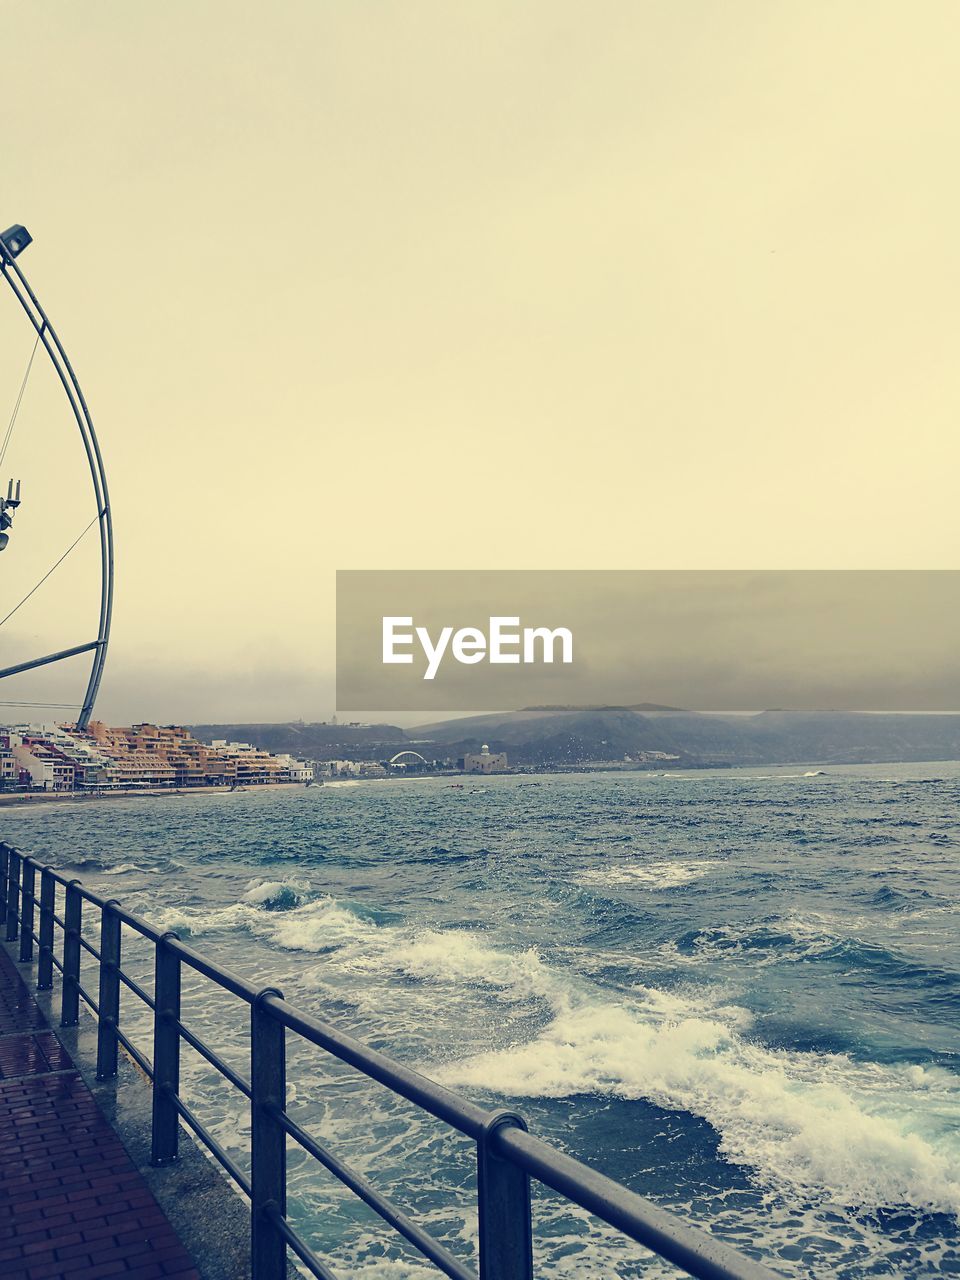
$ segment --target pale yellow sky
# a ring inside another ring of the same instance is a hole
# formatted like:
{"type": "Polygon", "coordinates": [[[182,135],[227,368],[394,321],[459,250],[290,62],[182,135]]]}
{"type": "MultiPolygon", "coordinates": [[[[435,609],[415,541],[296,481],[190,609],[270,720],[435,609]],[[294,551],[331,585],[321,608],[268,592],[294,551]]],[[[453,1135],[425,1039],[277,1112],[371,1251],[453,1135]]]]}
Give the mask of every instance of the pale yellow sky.
{"type": "MultiPolygon", "coordinates": [[[[5,13],[4,223],[26,222],[36,241],[22,261],[72,355],[98,425],[111,486],[119,551],[115,632],[99,709],[108,719],[312,718],[330,713],[335,568],[957,567],[959,182],[960,8],[954,3],[827,2],[419,3],[82,3],[52,0],[5,13]]],[[[16,603],[92,515],[78,446],[47,370],[37,369],[3,469],[23,479],[26,499],[0,567],[0,604],[16,603]]],[[[88,638],[95,613],[92,543],[0,631],[2,662],[88,638]]],[[[11,408],[31,340],[11,298],[0,294],[0,416],[11,408]]],[[[64,670],[7,683],[3,697],[79,697],[84,673],[64,670]]]]}

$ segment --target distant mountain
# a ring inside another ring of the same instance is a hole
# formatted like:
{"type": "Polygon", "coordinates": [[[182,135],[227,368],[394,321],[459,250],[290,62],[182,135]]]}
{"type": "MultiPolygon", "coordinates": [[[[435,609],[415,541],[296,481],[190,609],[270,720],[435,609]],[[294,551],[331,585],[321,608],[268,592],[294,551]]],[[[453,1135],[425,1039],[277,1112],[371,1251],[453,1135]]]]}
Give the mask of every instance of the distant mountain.
{"type": "Polygon", "coordinates": [[[194,736],[207,743],[217,739],[246,742],[271,752],[288,753],[310,760],[337,758],[381,758],[382,748],[391,747],[395,750],[406,741],[406,734],[399,727],[386,724],[364,725],[288,722],[282,723],[210,724],[188,726],[194,736]]]}
{"type": "Polygon", "coordinates": [[[408,738],[421,744],[435,744],[437,754],[461,754],[486,742],[494,750],[507,750],[512,762],[534,764],[615,761],[644,752],[661,752],[677,756],[683,765],[755,765],[781,763],[852,763],[960,759],[960,715],[876,714],[827,711],[767,711],[753,715],[713,715],[645,704],[621,707],[541,708],[471,717],[420,726],[408,731],[408,738]]]}
{"type": "Polygon", "coordinates": [[[488,744],[494,750],[505,750],[512,764],[574,766],[588,762],[620,762],[643,753],[666,753],[684,767],[886,762],[960,759],[960,715],[874,714],[827,711],[770,710],[754,715],[713,715],[648,703],[628,706],[541,707],[448,720],[405,731],[394,725],[344,725],[300,723],[194,725],[190,730],[204,742],[220,738],[245,741],[274,752],[288,752],[309,760],[343,758],[384,760],[408,745],[430,758],[454,758],[488,744]]]}

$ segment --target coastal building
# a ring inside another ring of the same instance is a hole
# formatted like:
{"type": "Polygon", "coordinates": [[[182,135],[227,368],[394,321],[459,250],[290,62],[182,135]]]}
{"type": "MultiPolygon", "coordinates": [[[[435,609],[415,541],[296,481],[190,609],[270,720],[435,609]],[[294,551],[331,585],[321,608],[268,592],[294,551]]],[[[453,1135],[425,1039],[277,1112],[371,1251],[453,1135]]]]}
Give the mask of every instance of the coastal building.
{"type": "Polygon", "coordinates": [[[314,780],[314,767],[310,764],[298,760],[290,754],[277,754],[276,759],[287,775],[286,780],[305,784],[314,780]]]}
{"type": "Polygon", "coordinates": [[[219,739],[211,744],[213,751],[222,759],[231,763],[235,773],[235,780],[238,785],[263,785],[288,780],[276,756],[249,743],[235,742],[219,739]]]}
{"type": "Polygon", "coordinates": [[[488,774],[505,771],[508,767],[507,756],[505,752],[491,753],[488,745],[483,743],[480,753],[464,755],[462,767],[464,772],[488,774]]]}
{"type": "Polygon", "coordinates": [[[314,779],[313,767],[288,755],[277,756],[246,743],[202,743],[181,726],[160,726],[145,722],[118,728],[94,720],[85,734],[66,726],[44,727],[21,725],[0,728],[0,787],[6,790],[105,791],[212,786],[255,785],[284,782],[306,783],[314,779]]]}
{"type": "Polygon", "coordinates": [[[74,786],[74,767],[67,759],[42,741],[30,740],[22,740],[12,744],[12,753],[20,774],[28,776],[30,785],[34,788],[49,791],[72,791],[74,786]]]}
{"type": "Polygon", "coordinates": [[[0,789],[9,789],[19,784],[20,770],[14,754],[10,739],[11,735],[7,729],[0,733],[0,789]]]}
{"type": "Polygon", "coordinates": [[[316,768],[325,776],[336,778],[383,777],[388,775],[388,771],[381,762],[373,761],[332,759],[319,762],[316,768]]]}
{"type": "Polygon", "coordinates": [[[0,788],[8,789],[16,784],[19,779],[19,767],[11,749],[0,748],[0,788]]]}

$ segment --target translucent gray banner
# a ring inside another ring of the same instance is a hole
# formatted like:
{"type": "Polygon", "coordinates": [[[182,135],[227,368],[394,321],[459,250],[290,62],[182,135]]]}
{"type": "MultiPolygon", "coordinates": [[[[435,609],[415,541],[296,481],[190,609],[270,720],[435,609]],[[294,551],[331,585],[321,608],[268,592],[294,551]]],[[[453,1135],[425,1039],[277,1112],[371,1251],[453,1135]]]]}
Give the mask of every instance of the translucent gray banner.
{"type": "Polygon", "coordinates": [[[774,708],[897,711],[960,710],[960,571],[471,571],[339,571],[337,577],[337,704],[340,711],[487,711],[536,706],[657,704],[701,710],[740,711],[774,708]]]}

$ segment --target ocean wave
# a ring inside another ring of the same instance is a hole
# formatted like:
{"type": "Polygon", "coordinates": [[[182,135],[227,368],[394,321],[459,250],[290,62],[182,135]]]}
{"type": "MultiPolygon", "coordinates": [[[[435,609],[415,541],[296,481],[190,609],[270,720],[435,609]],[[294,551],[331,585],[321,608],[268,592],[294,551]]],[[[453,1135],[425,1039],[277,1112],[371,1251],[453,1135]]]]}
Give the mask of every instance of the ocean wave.
{"type": "Polygon", "coordinates": [[[111,867],[114,863],[92,856],[88,856],[72,860],[69,864],[74,870],[85,871],[103,872],[111,867]]]}
{"type": "Polygon", "coordinates": [[[765,1184],[819,1194],[824,1200],[870,1210],[903,1208],[960,1214],[960,1154],[953,1136],[960,1121],[960,1082],[947,1071],[933,1067],[856,1062],[847,1056],[771,1049],[749,1038],[751,1012],[704,991],[688,997],[638,985],[614,1003],[603,989],[547,962],[534,948],[513,951],[494,946],[483,935],[464,930],[422,931],[405,938],[403,929],[372,927],[381,937],[368,936],[364,964],[385,975],[395,972],[430,985],[482,988],[498,1001],[539,1001],[550,1020],[533,1040],[437,1067],[433,1073],[450,1086],[496,1091],[507,1096],[560,1098],[589,1093],[645,1101],[705,1118],[720,1135],[720,1150],[731,1162],[753,1169],[765,1184]]]}
{"type": "Polygon", "coordinates": [[[899,890],[884,883],[871,898],[872,905],[886,909],[899,912],[915,909],[918,900],[932,901],[933,896],[926,890],[913,888],[908,891],[899,890]]]}
{"type": "Polygon", "coordinates": [[[870,920],[856,918],[833,924],[825,918],[786,918],[750,922],[742,925],[723,925],[688,931],[669,946],[674,955],[691,963],[743,956],[755,967],[783,963],[840,962],[849,970],[867,970],[879,975],[889,983],[912,983],[921,988],[960,985],[960,974],[948,968],[931,965],[859,936],[852,931],[870,926],[870,920]]]}
{"type": "MultiPolygon", "coordinates": [[[[422,986],[430,1004],[462,1000],[468,989],[505,1005],[537,1011],[538,1028],[531,1039],[425,1069],[448,1086],[518,1097],[565,1098],[586,1094],[646,1102],[703,1118],[717,1131],[721,1155],[748,1170],[761,1185],[864,1211],[909,1209],[916,1212],[960,1214],[960,1154],[955,1137],[960,1121],[960,1082],[943,1068],[859,1062],[845,1055],[773,1049],[751,1038],[752,1015],[709,987],[682,994],[637,985],[616,994],[547,960],[533,947],[505,949],[480,930],[426,929],[380,921],[353,905],[324,895],[282,911],[265,908],[277,888],[269,881],[250,886],[247,893],[260,901],[240,901],[212,912],[182,911],[189,928],[247,928],[279,948],[325,954],[333,967],[400,990],[399,981],[422,986]]],[[[775,949],[796,944],[795,927],[759,940],[775,949]]],[[[809,925],[804,947],[829,946],[829,940],[809,925]]],[[[706,931],[692,936],[708,947],[719,942],[706,931]]],[[[743,946],[730,932],[725,942],[743,946]]]]}
{"type": "Polygon", "coordinates": [[[289,882],[251,882],[242,900],[223,907],[208,909],[185,906],[169,907],[157,914],[160,927],[185,934],[196,935],[220,932],[247,931],[282,949],[318,953],[326,952],[344,943],[359,943],[365,934],[377,926],[371,919],[372,913],[361,908],[352,908],[328,896],[319,896],[299,904],[293,901],[304,890],[289,882]]]}
{"type": "Polygon", "coordinates": [[[649,887],[655,889],[668,889],[678,887],[706,876],[712,870],[714,863],[703,861],[686,862],[666,860],[659,860],[641,864],[623,864],[581,872],[579,882],[588,885],[649,887]]]}
{"type": "Polygon", "coordinates": [[[554,999],[557,990],[555,976],[534,947],[513,953],[490,946],[473,934],[462,930],[425,930],[417,933],[405,943],[390,948],[388,959],[390,965],[405,976],[423,981],[482,987],[511,1001],[530,999],[554,999]]]}
{"type": "Polygon", "coordinates": [[[720,1135],[720,1152],[731,1162],[753,1169],[765,1184],[819,1196],[823,1201],[868,1210],[908,1208],[925,1212],[960,1214],[960,1154],[952,1137],[960,1117],[960,1082],[942,1069],[854,1062],[846,1056],[772,1050],[742,1034],[750,1016],[740,1009],[715,1007],[653,989],[638,988],[624,1004],[612,1004],[597,991],[585,993],[566,988],[548,1027],[532,1041],[439,1067],[441,1081],[456,1088],[495,1089],[506,1096],[564,1098],[585,1094],[640,1100],[703,1117],[720,1135]]]}
{"type": "Polygon", "coordinates": [[[273,881],[256,879],[248,882],[241,901],[246,904],[277,911],[289,910],[303,904],[310,895],[310,885],[302,881],[273,881]]]}

